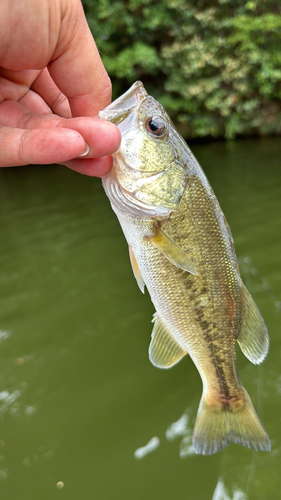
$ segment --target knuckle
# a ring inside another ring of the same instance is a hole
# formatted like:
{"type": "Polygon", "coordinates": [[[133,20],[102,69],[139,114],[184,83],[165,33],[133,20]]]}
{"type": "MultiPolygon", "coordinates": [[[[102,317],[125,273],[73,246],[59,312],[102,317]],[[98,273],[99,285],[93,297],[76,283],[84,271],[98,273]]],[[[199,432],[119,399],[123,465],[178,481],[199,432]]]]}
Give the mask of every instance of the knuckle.
{"type": "Polygon", "coordinates": [[[23,114],[18,122],[17,127],[21,129],[23,129],[27,128],[27,125],[29,121],[30,121],[33,116],[33,113],[31,111],[23,114]]]}
{"type": "Polygon", "coordinates": [[[106,72],[105,72],[102,78],[101,83],[102,90],[101,91],[101,96],[111,99],[112,91],[112,83],[110,78],[106,72]]]}
{"type": "Polygon", "coordinates": [[[67,98],[64,94],[60,93],[59,93],[51,104],[52,111],[60,116],[67,114],[68,119],[71,115],[70,107],[69,106],[69,102],[67,98]]]}
{"type": "Polygon", "coordinates": [[[26,144],[28,137],[29,132],[28,130],[24,130],[20,136],[17,146],[17,155],[18,163],[19,165],[23,165],[27,163],[26,144]]]}

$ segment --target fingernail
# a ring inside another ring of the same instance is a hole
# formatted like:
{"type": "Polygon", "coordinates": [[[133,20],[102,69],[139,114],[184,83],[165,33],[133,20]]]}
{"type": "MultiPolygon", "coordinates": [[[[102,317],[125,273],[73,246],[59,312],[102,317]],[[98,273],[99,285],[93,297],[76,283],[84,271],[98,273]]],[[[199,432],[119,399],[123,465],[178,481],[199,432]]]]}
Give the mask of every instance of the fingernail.
{"type": "Polygon", "coordinates": [[[86,150],[81,154],[77,156],[79,157],[83,157],[87,155],[89,153],[90,149],[89,145],[86,143],[86,150]]]}

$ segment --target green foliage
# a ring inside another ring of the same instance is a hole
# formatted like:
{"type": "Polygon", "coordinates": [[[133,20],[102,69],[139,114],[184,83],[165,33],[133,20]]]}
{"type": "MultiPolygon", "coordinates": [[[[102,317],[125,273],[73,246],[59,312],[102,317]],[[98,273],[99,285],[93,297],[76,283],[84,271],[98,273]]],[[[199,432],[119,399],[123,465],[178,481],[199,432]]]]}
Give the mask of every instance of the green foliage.
{"type": "Polygon", "coordinates": [[[149,92],[163,104],[185,138],[207,136],[233,138],[238,135],[281,133],[281,0],[161,0],[82,0],[89,24],[107,70],[113,82],[114,98],[124,92],[134,81],[141,79],[149,92]]]}

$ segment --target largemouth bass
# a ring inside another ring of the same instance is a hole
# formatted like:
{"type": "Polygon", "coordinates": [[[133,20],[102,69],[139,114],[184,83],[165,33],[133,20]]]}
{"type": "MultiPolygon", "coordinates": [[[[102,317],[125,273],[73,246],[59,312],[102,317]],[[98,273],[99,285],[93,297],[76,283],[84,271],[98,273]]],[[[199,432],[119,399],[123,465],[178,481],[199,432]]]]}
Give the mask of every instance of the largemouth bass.
{"type": "Polygon", "coordinates": [[[148,95],[141,82],[136,82],[129,90],[100,113],[100,117],[116,124],[122,133],[121,147],[114,157],[113,169],[103,179],[103,186],[120,223],[129,245],[131,263],[136,280],[143,293],[146,285],[156,310],[149,352],[150,361],[157,367],[168,368],[178,362],[188,353],[196,365],[203,382],[203,392],[193,433],[193,445],[196,453],[212,454],[226,447],[231,441],[257,450],[270,451],[270,441],[239,378],[236,360],[235,347],[237,341],[244,355],[254,364],[260,364],[268,352],[268,332],[258,309],[240,277],[231,231],[203,171],[185,142],[175,129],[163,107],[155,99],[148,95]]]}

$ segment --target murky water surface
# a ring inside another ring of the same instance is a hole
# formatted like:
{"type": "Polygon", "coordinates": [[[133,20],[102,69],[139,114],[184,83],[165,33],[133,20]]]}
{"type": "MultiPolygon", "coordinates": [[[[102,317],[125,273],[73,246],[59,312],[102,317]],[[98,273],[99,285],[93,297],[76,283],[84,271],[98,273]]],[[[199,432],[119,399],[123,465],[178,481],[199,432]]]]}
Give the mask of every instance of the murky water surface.
{"type": "Polygon", "coordinates": [[[0,261],[0,500],[48,500],[53,499],[82,500],[230,500],[264,500],[281,498],[281,340],[280,333],[281,309],[281,139],[266,139],[195,146],[193,150],[200,161],[213,187],[232,229],[243,278],[262,312],[270,331],[271,347],[267,360],[260,366],[254,366],[238,351],[238,359],[241,378],[272,440],[272,453],[255,452],[233,444],[224,451],[209,457],[195,456],[191,443],[191,436],[202,388],[198,373],[188,357],[172,369],[165,371],[154,368],[149,362],[147,353],[152,327],[150,320],[154,311],[148,296],[140,293],[130,268],[126,243],[98,179],[87,178],[59,166],[4,169],[0,170],[0,261]]]}

